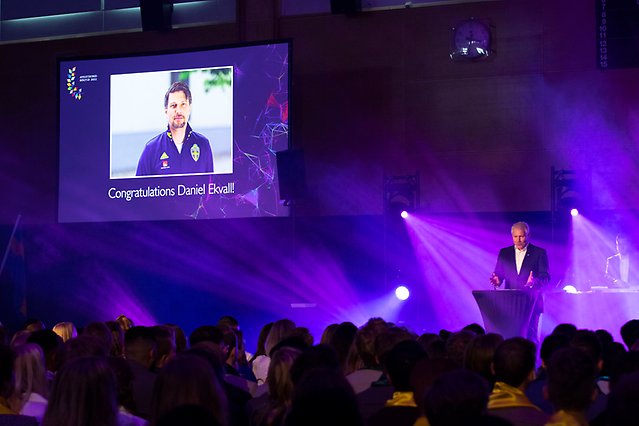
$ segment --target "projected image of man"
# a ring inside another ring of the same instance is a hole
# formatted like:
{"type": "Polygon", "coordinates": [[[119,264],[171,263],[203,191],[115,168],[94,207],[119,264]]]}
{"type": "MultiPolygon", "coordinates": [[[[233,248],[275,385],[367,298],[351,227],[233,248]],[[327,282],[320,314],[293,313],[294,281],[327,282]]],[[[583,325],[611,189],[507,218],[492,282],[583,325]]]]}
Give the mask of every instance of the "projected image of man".
{"type": "Polygon", "coordinates": [[[212,152],[209,141],[206,137],[192,129],[188,121],[191,113],[192,96],[188,85],[181,80],[172,84],[165,95],[164,102],[165,112],[168,123],[167,129],[147,142],[138,162],[136,176],[145,176],[208,173],[213,173],[214,169],[212,152]]]}

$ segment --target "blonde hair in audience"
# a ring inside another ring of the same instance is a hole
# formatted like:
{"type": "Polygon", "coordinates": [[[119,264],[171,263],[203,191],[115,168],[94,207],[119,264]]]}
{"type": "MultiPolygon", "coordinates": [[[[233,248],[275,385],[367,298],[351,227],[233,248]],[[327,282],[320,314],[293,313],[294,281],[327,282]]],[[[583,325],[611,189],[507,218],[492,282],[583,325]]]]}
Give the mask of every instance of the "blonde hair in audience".
{"type": "Polygon", "coordinates": [[[16,357],[14,365],[15,367],[15,389],[11,404],[16,412],[20,412],[32,393],[36,393],[45,398],[48,398],[48,388],[44,355],[43,351],[39,345],[32,343],[26,343],[15,348],[16,357]]]}
{"type": "Polygon", "coordinates": [[[134,326],[133,321],[124,315],[122,314],[117,317],[116,320],[120,325],[122,330],[125,332],[134,326]]]}
{"type": "Polygon", "coordinates": [[[280,342],[294,333],[296,326],[292,320],[288,319],[280,319],[274,323],[267,337],[265,342],[265,346],[266,356],[270,357],[270,353],[273,348],[280,342]]]}
{"type": "Polygon", "coordinates": [[[72,322],[59,322],[53,327],[52,331],[61,337],[62,341],[65,342],[72,338],[77,337],[77,332],[75,327],[72,322]]]}

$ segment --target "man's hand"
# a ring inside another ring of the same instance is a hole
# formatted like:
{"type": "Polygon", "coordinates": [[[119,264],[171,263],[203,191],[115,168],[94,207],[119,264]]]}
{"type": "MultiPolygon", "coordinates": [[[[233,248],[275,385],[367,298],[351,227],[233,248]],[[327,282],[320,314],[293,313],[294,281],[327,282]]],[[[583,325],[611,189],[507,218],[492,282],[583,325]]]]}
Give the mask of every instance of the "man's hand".
{"type": "Polygon", "coordinates": [[[493,272],[490,277],[489,279],[491,284],[496,288],[500,286],[502,282],[501,281],[499,277],[497,276],[495,272],[493,272]]]}
{"type": "Polygon", "coordinates": [[[535,285],[537,281],[533,276],[533,272],[531,270],[529,275],[525,286],[531,288],[533,288],[535,285]]]}

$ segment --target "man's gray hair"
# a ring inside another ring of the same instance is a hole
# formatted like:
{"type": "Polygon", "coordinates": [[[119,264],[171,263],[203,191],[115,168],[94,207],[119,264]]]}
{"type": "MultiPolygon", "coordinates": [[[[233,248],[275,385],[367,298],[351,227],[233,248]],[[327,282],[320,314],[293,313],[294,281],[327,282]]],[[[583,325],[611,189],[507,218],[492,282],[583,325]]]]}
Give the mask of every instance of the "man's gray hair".
{"type": "Polygon", "coordinates": [[[521,221],[513,224],[511,228],[511,235],[512,235],[515,229],[523,229],[526,235],[529,235],[530,233],[530,228],[528,224],[525,222],[521,221]]]}

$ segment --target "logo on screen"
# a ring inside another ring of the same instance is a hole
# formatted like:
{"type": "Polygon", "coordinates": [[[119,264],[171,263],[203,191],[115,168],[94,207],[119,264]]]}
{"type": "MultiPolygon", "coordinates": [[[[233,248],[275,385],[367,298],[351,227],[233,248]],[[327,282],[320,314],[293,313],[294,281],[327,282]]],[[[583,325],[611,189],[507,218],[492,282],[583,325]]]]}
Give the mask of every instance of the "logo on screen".
{"type": "Polygon", "coordinates": [[[199,160],[200,156],[200,149],[198,145],[197,144],[193,144],[190,151],[192,157],[195,162],[196,162],[199,160]]]}
{"type": "Polygon", "coordinates": [[[77,87],[76,82],[76,67],[68,69],[67,80],[67,90],[72,97],[79,101],[82,97],[82,89],[77,87]]]}

